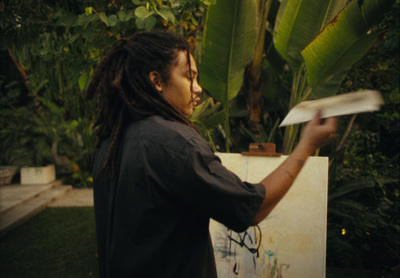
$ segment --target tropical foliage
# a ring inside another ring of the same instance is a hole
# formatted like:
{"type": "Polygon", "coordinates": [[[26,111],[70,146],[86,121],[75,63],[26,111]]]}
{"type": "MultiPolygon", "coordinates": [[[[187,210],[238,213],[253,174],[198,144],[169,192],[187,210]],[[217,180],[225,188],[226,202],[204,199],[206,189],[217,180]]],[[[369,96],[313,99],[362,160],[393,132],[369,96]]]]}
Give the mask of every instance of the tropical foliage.
{"type": "Polygon", "coordinates": [[[138,31],[156,28],[172,29],[185,35],[195,46],[197,30],[201,29],[203,12],[211,3],[205,0],[182,1],[142,1],[138,0],[130,1],[56,1],[35,0],[31,1],[0,1],[0,53],[2,61],[7,61],[8,67],[2,67],[0,75],[2,80],[1,91],[2,96],[1,107],[4,113],[0,123],[2,134],[1,164],[8,163],[31,165],[57,163],[59,173],[63,173],[68,182],[79,186],[91,186],[90,163],[95,141],[91,128],[95,104],[87,101],[84,93],[94,69],[107,49],[121,36],[128,36],[138,31]],[[11,86],[13,80],[18,82],[11,86]]]}
{"type": "Polygon", "coordinates": [[[200,67],[201,73],[201,84],[217,101],[221,102],[226,111],[225,128],[226,143],[225,150],[229,152],[229,101],[236,97],[243,83],[244,68],[251,60],[254,50],[256,35],[256,5],[255,1],[227,0],[220,0],[217,4],[210,7],[207,14],[207,24],[204,31],[203,44],[200,67]],[[221,16],[225,14],[229,16],[221,16]]]}
{"type": "MultiPolygon", "coordinates": [[[[282,2],[277,17],[274,32],[275,47],[288,63],[294,72],[293,87],[291,94],[290,108],[310,97],[317,97],[335,95],[344,75],[343,72],[360,59],[376,40],[378,33],[371,29],[377,21],[393,4],[395,0],[379,1],[353,1],[346,5],[346,0],[334,1],[315,1],[311,0],[305,1],[290,0],[282,2]],[[325,82],[336,83],[329,86],[334,86],[333,90],[322,89],[317,86],[324,86],[325,82]],[[338,74],[340,78],[333,78],[338,74]]],[[[296,127],[290,126],[286,130],[283,146],[283,153],[290,153],[294,145],[296,137],[296,127]]]]}
{"type": "Polygon", "coordinates": [[[399,143],[399,112],[400,107],[399,80],[400,75],[399,60],[399,20],[398,15],[400,6],[398,1],[379,25],[378,29],[385,32],[373,46],[370,52],[352,68],[341,86],[341,91],[352,91],[357,90],[361,87],[374,88],[381,92],[385,100],[385,104],[380,112],[372,115],[366,114],[341,118],[340,124],[342,137],[335,147],[335,151],[331,158],[330,184],[329,207],[328,261],[333,265],[344,265],[368,268],[373,267],[382,267],[394,270],[398,262],[400,246],[399,236],[400,230],[400,223],[397,216],[400,211],[399,169],[400,163],[398,148],[399,143]]]}
{"type": "Polygon", "coordinates": [[[399,197],[399,118],[399,1],[391,0],[290,0],[218,1],[196,0],[101,0],[97,1],[79,0],[55,1],[46,0],[0,1],[0,94],[0,164],[35,164],[56,163],[60,177],[77,187],[91,186],[90,162],[95,140],[91,128],[95,103],[87,101],[84,93],[94,69],[105,52],[118,38],[143,30],[158,28],[167,29],[183,34],[191,44],[200,69],[200,82],[204,88],[204,101],[194,112],[192,119],[215,150],[240,152],[246,150],[251,142],[274,142],[281,152],[289,153],[295,144],[300,125],[283,130],[277,127],[290,108],[302,100],[369,88],[381,91],[386,103],[379,113],[341,117],[338,140],[321,150],[321,154],[330,156],[330,173],[328,231],[328,266],[389,269],[399,265],[400,250],[399,197]]]}

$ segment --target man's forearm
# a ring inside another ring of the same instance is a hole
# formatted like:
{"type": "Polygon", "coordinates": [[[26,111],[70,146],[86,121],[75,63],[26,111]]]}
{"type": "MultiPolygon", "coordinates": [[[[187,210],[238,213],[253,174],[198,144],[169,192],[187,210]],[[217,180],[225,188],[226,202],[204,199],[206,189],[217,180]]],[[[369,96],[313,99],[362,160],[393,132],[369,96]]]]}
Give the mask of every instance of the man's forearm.
{"type": "Polygon", "coordinates": [[[260,209],[258,213],[253,222],[254,225],[262,221],[273,209],[285,195],[290,188],[303,167],[308,157],[314,153],[315,149],[311,146],[307,146],[303,144],[304,145],[298,145],[289,157],[276,169],[269,175],[260,182],[264,185],[266,192],[266,196],[260,209]]]}
{"type": "Polygon", "coordinates": [[[314,153],[316,149],[320,148],[336,136],[337,122],[337,118],[327,118],[323,120],[321,118],[321,114],[319,111],[314,118],[305,127],[301,135],[299,143],[290,156],[275,170],[269,175],[261,181],[266,190],[266,195],[259,211],[253,221],[253,224],[257,224],[263,220],[281,200],[290,188],[296,178],[304,165],[308,157],[314,153]]]}

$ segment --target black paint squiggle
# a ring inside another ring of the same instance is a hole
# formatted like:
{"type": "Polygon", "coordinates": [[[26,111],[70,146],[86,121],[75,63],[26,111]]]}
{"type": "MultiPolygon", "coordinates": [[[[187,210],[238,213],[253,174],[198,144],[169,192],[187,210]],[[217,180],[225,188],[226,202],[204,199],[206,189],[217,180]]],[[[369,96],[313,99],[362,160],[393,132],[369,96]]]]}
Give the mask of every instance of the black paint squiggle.
{"type": "MultiPolygon", "coordinates": [[[[235,233],[236,237],[232,237],[234,232],[232,230],[228,230],[228,239],[232,242],[237,244],[241,247],[245,247],[247,250],[253,254],[255,254],[258,259],[259,255],[259,249],[261,244],[262,238],[262,233],[260,228],[258,225],[253,227],[253,234],[252,234],[247,231],[243,233],[235,233]],[[250,243],[252,245],[256,245],[256,247],[251,247],[246,244],[246,238],[250,243]],[[253,236],[254,238],[251,237],[253,236]]],[[[236,262],[233,268],[233,273],[237,275],[239,274],[239,272],[237,263],[236,262]]],[[[253,258],[254,267],[255,267],[256,261],[254,257],[253,258]]]]}

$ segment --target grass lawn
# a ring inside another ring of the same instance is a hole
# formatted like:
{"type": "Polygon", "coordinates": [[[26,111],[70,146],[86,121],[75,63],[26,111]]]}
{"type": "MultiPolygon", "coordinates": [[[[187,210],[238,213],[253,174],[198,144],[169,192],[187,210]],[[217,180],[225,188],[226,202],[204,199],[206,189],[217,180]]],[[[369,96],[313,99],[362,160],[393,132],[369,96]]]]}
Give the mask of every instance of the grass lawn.
{"type": "MultiPolygon", "coordinates": [[[[93,208],[48,208],[43,212],[36,216],[28,222],[0,238],[0,278],[18,278],[22,277],[37,278],[63,278],[98,277],[97,260],[97,251],[95,237],[94,216],[94,212],[93,208]]],[[[382,277],[382,275],[367,271],[357,271],[349,269],[327,269],[326,278],[369,278],[382,277]]],[[[397,277],[388,275],[383,277],[397,277]]]]}
{"type": "Polygon", "coordinates": [[[98,277],[97,262],[97,253],[94,222],[94,212],[93,208],[47,208],[47,209],[26,223],[0,238],[0,278],[38,277],[42,278],[61,277],[98,277]]]}

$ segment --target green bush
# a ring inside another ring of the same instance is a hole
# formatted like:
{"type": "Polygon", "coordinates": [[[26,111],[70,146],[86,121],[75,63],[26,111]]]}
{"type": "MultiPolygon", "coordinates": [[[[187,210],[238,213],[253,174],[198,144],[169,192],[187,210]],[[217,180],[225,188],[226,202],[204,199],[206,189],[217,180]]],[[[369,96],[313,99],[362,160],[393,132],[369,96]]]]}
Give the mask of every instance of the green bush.
{"type": "Polygon", "coordinates": [[[398,215],[400,215],[400,190],[399,186],[400,158],[399,148],[400,142],[400,120],[399,113],[400,109],[399,82],[400,73],[399,64],[400,60],[399,37],[399,0],[379,25],[382,35],[369,54],[353,67],[341,87],[342,92],[355,91],[361,88],[366,88],[378,90],[382,93],[385,103],[380,111],[376,113],[361,114],[354,117],[344,117],[340,119],[339,132],[342,136],[338,140],[331,158],[332,166],[330,173],[329,210],[328,221],[328,249],[327,258],[328,266],[391,270],[400,266],[400,223],[398,215]]]}

